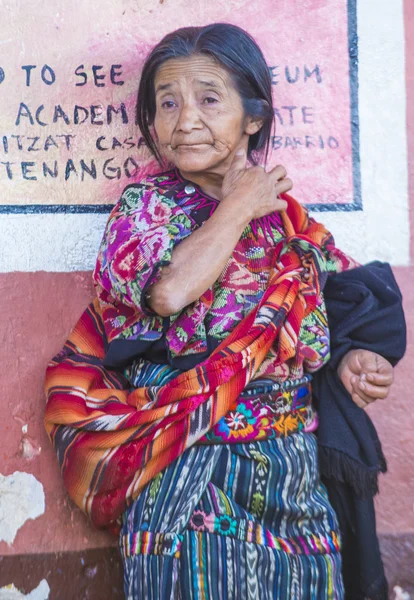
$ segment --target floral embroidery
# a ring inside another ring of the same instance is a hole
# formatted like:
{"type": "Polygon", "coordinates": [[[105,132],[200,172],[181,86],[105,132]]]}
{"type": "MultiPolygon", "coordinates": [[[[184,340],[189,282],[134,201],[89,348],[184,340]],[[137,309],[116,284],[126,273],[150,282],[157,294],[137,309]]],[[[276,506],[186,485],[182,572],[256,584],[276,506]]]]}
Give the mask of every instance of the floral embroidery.
{"type": "Polygon", "coordinates": [[[262,514],[264,509],[264,498],[263,494],[257,492],[253,494],[250,508],[250,512],[255,516],[259,517],[259,519],[262,514]]]}
{"type": "Polygon", "coordinates": [[[275,410],[276,414],[281,415],[285,413],[290,412],[291,408],[291,402],[290,395],[287,393],[283,393],[283,394],[279,396],[276,400],[275,405],[275,410]]]}
{"type": "Polygon", "coordinates": [[[221,516],[216,516],[215,520],[215,524],[214,531],[215,532],[222,535],[230,535],[235,536],[237,531],[237,520],[226,515],[219,515],[221,516]]]}
{"type": "Polygon", "coordinates": [[[230,412],[221,419],[213,430],[222,440],[233,441],[239,441],[257,439],[262,437],[261,428],[265,427],[271,423],[266,410],[262,410],[261,407],[255,407],[249,400],[238,400],[237,409],[230,412]]]}
{"type": "MultiPolygon", "coordinates": [[[[200,534],[206,532],[229,536],[242,541],[251,542],[281,550],[289,554],[307,554],[334,553],[340,551],[340,540],[338,535],[334,530],[327,531],[324,535],[320,533],[316,535],[312,533],[294,537],[285,538],[275,535],[256,521],[229,515],[215,515],[211,513],[207,514],[200,511],[195,511],[188,523],[188,529],[196,531],[200,534]],[[194,523],[194,514],[200,515],[197,519],[198,525],[194,523]],[[200,524],[202,517],[204,525],[200,524]]],[[[122,536],[122,549],[126,555],[144,553],[142,544],[138,544],[135,539],[142,532],[135,534],[131,544],[129,536],[122,536]]],[[[257,508],[261,506],[260,494],[255,494],[257,508]]],[[[159,553],[165,553],[160,549],[159,553]]]]}
{"type": "Polygon", "coordinates": [[[254,449],[250,451],[250,453],[251,457],[258,463],[257,468],[258,472],[263,474],[267,473],[268,469],[268,459],[265,455],[254,449]]]}
{"type": "Polygon", "coordinates": [[[189,523],[189,527],[198,531],[205,531],[209,530],[211,531],[215,528],[216,519],[215,515],[212,513],[207,514],[199,510],[195,510],[191,515],[189,523]]]}
{"type": "Polygon", "coordinates": [[[161,484],[162,474],[158,473],[154,478],[151,483],[150,489],[149,493],[150,499],[154,500],[157,494],[161,484]]]}
{"type": "Polygon", "coordinates": [[[245,417],[240,413],[236,411],[230,411],[225,418],[228,428],[237,431],[241,429],[245,429],[247,423],[245,417]]]}
{"type": "MultiPolygon", "coordinates": [[[[295,389],[283,392],[276,396],[265,394],[249,397],[249,399],[239,398],[236,408],[222,417],[212,430],[207,433],[198,443],[233,443],[266,439],[288,435],[304,429],[308,431],[313,430],[312,425],[317,423],[317,415],[312,407],[310,385],[306,384],[295,389]]],[[[253,459],[260,461],[260,456],[254,456],[253,459]]],[[[266,469],[265,464],[259,468],[266,469]]]]}
{"type": "Polygon", "coordinates": [[[192,514],[192,515],[190,519],[191,523],[191,528],[198,531],[203,531],[205,528],[205,519],[206,515],[205,513],[201,511],[195,510],[192,514]]]}
{"type": "MultiPolygon", "coordinates": [[[[162,267],[170,263],[174,248],[204,222],[217,208],[218,202],[203,195],[198,187],[190,196],[185,191],[186,183],[174,169],[166,173],[147,177],[140,183],[127,186],[109,218],[99,252],[94,275],[96,290],[103,312],[106,333],[109,343],[115,340],[140,340],[141,356],[145,356],[145,348],[165,336],[171,366],[179,366],[174,360],[196,355],[205,356],[209,347],[215,347],[230,334],[239,322],[256,307],[265,292],[277,247],[284,237],[282,221],[277,213],[269,216],[265,223],[260,220],[252,222],[243,232],[225,268],[215,284],[197,300],[169,319],[169,325],[165,329],[165,320],[149,310],[144,300],[145,292],[159,277],[162,267]]],[[[270,350],[255,376],[276,378],[301,377],[305,370],[314,371],[323,366],[329,358],[329,331],[323,299],[321,294],[317,306],[304,319],[298,341],[296,354],[281,364],[274,350],[270,350]]],[[[221,426],[234,437],[248,439],[254,432],[259,415],[250,416],[242,412],[237,417],[240,424],[229,421],[221,426]]],[[[328,253],[317,257],[318,269],[323,273],[340,269],[337,256],[328,253]]],[[[257,320],[266,326],[271,315],[264,306],[257,320]]],[[[280,254],[277,266],[282,269],[289,242],[280,254]]],[[[277,409],[282,416],[286,408],[281,398],[277,409]]]]}

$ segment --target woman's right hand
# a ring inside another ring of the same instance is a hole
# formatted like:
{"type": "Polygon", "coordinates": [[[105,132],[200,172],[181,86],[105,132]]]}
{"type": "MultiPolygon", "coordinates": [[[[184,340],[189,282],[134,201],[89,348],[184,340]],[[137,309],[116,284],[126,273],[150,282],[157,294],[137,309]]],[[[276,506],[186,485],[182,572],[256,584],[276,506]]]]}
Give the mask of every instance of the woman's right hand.
{"type": "Polygon", "coordinates": [[[240,148],[235,155],[229,169],[224,177],[222,187],[223,201],[228,202],[239,203],[241,211],[245,213],[248,221],[261,217],[276,211],[286,210],[287,202],[278,198],[279,194],[287,192],[292,189],[293,185],[292,181],[286,177],[286,169],[280,164],[267,173],[262,166],[246,167],[246,151],[240,148]]]}

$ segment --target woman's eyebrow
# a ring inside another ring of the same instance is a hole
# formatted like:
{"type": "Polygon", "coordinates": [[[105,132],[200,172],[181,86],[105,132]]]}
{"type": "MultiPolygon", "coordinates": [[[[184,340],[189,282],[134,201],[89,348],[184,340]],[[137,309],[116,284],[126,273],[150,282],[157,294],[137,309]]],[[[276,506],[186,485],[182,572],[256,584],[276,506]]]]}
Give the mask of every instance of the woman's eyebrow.
{"type": "MultiPolygon", "coordinates": [[[[205,87],[209,87],[217,89],[221,88],[220,87],[220,85],[216,82],[212,80],[208,81],[204,80],[196,80],[196,84],[197,82],[205,87]]],[[[172,88],[174,84],[170,83],[167,83],[163,84],[159,84],[156,88],[155,92],[156,94],[162,91],[164,91],[172,88]]]]}
{"type": "Polygon", "coordinates": [[[171,88],[172,86],[172,84],[171,83],[167,83],[165,84],[159,84],[156,88],[155,92],[158,93],[158,92],[166,90],[171,88]]]}

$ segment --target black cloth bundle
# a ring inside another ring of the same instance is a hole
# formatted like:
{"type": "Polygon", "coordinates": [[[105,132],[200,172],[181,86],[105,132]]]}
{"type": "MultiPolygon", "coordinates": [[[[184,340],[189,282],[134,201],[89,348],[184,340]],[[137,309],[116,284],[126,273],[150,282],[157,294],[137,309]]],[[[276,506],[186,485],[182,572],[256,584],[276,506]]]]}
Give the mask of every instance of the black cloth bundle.
{"type": "Polygon", "coordinates": [[[314,375],[312,387],[315,405],[319,415],[318,441],[321,478],[327,488],[330,500],[338,517],[342,538],[343,573],[347,600],[383,600],[388,598],[387,584],[376,534],[374,496],[378,491],[378,474],[386,471],[386,464],[379,439],[373,424],[366,412],[355,404],[337,375],[337,367],[343,356],[352,349],[366,349],[380,354],[394,365],[403,357],[406,346],[406,330],[401,294],[389,264],[374,262],[351,270],[329,276],[324,289],[331,339],[331,358],[328,364],[314,375]]]}

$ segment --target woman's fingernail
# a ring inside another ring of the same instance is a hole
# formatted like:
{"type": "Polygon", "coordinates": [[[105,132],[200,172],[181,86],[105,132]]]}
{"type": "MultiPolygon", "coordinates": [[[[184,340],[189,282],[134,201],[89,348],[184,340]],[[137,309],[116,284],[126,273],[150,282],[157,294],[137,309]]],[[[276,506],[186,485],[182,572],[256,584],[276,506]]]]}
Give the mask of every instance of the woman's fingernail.
{"type": "Polygon", "coordinates": [[[237,150],[236,154],[237,156],[241,156],[244,155],[245,152],[244,149],[241,149],[237,150]]]}
{"type": "Polygon", "coordinates": [[[360,377],[361,382],[362,381],[365,381],[367,377],[366,373],[362,373],[360,377]]]}

